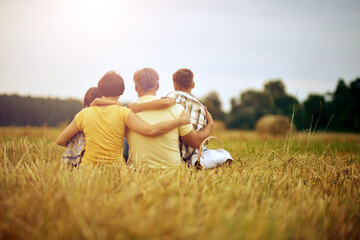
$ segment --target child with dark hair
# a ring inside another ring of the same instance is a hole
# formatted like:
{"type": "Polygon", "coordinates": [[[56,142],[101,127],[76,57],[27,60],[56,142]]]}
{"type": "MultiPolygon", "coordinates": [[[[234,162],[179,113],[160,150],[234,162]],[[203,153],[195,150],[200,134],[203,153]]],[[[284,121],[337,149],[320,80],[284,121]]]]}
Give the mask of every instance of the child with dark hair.
{"type": "MultiPolygon", "coordinates": [[[[66,148],[63,154],[62,161],[65,163],[74,167],[78,167],[81,162],[81,159],[84,154],[86,142],[84,133],[82,132],[83,131],[79,132],[68,141],[66,148]]],[[[101,98],[100,90],[96,87],[92,87],[87,90],[87,91],[84,97],[83,104],[84,108],[90,107],[90,105],[93,101],[93,100],[97,98],[101,98]]]]}
{"type": "Polygon", "coordinates": [[[98,88],[99,87],[92,87],[90,88],[89,88],[85,94],[83,102],[84,106],[84,108],[89,107],[90,107],[90,106],[94,99],[99,98],[101,98],[101,94],[98,88]]]}

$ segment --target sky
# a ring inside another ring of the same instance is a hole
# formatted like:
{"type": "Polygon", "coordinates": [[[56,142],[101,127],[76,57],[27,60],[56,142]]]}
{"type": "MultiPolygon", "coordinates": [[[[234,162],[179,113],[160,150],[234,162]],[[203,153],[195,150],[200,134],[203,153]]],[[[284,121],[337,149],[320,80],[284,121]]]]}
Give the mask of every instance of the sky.
{"type": "Polygon", "coordinates": [[[286,86],[287,92],[302,101],[311,93],[323,94],[334,91],[337,82],[341,77],[348,83],[360,75],[360,0],[311,0],[295,1],[273,0],[109,0],[0,0],[0,93],[65,98],[69,97],[82,99],[87,89],[97,85],[98,80],[109,70],[115,70],[125,79],[125,92],[120,101],[135,101],[137,96],[132,78],[135,71],[145,67],[152,67],[160,74],[160,88],[157,96],[163,96],[172,89],[172,75],[178,68],[190,68],[194,73],[195,87],[192,93],[197,97],[202,97],[211,91],[218,92],[225,111],[230,110],[230,98],[239,98],[241,92],[251,89],[262,90],[265,82],[274,79],[282,79],[286,86]]]}

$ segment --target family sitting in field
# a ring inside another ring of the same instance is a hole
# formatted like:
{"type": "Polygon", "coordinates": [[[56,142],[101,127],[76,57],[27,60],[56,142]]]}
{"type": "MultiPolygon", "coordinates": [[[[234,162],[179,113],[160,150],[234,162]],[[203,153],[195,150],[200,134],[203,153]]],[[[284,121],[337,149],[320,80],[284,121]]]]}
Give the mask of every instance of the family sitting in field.
{"type": "Polygon", "coordinates": [[[119,97],[123,94],[125,86],[122,77],[114,72],[108,72],[99,80],[97,88],[93,87],[88,90],[84,98],[84,109],[77,114],[74,119],[57,138],[57,144],[66,147],[63,157],[63,161],[73,166],[106,164],[128,164],[136,166],[146,166],[152,168],[162,168],[178,166],[184,163],[201,168],[212,168],[227,163],[231,164],[233,160],[230,154],[225,149],[203,149],[200,163],[198,162],[200,145],[210,136],[214,125],[213,119],[207,109],[190,93],[195,85],[192,71],[188,69],[180,69],[173,74],[174,92],[170,92],[166,97],[162,98],[155,97],[159,86],[159,75],[154,69],[145,68],[135,72],[133,79],[135,84],[135,89],[139,98],[137,102],[123,108],[118,101],[119,97]]]}

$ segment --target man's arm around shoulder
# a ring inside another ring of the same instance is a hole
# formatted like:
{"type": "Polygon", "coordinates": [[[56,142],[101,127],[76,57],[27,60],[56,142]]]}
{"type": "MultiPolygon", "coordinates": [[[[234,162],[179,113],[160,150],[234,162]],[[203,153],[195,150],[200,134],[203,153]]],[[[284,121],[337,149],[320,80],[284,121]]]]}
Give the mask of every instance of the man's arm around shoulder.
{"type": "Polygon", "coordinates": [[[212,131],[214,124],[214,122],[211,115],[208,111],[206,107],[205,108],[206,116],[208,123],[202,130],[198,131],[198,132],[193,129],[187,134],[183,136],[181,136],[182,140],[192,147],[194,148],[198,148],[200,147],[202,142],[208,137],[209,137],[212,131]]]}

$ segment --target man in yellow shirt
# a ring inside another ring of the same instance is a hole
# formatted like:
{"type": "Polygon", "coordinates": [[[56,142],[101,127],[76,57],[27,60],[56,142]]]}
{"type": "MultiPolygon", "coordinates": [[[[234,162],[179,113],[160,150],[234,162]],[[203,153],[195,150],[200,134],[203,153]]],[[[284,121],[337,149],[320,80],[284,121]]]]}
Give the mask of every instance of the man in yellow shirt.
{"type": "MultiPolygon", "coordinates": [[[[182,160],[180,156],[179,141],[179,136],[192,147],[197,148],[201,145],[202,141],[210,135],[213,127],[213,122],[209,113],[207,111],[209,122],[205,128],[198,132],[193,129],[192,124],[183,125],[165,134],[154,137],[149,137],[141,135],[129,129],[127,131],[126,136],[129,146],[129,164],[133,164],[137,166],[145,165],[151,168],[163,168],[175,166],[182,164],[182,160]]],[[[137,103],[142,103],[157,100],[156,93],[159,87],[159,74],[153,69],[149,68],[145,68],[137,71],[134,75],[135,90],[137,91],[139,98],[137,103]]],[[[163,121],[167,121],[179,118],[180,114],[184,109],[181,105],[176,104],[167,108],[158,110],[150,110],[137,113],[135,114],[149,124],[155,124],[163,121]]]]}

